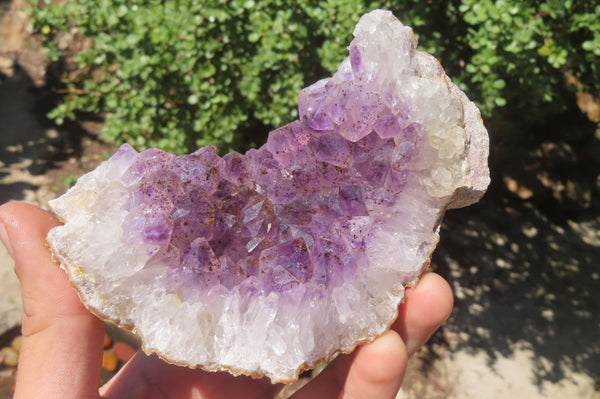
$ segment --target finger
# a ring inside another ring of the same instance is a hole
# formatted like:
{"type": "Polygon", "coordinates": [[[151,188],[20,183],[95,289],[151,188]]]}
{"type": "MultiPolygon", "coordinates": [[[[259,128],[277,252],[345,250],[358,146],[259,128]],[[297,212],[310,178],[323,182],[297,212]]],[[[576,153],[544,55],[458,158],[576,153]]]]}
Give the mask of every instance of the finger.
{"type": "Polygon", "coordinates": [[[322,398],[331,398],[345,395],[352,398],[395,397],[403,378],[408,357],[416,351],[450,315],[453,303],[452,291],[446,281],[437,274],[427,273],[422,276],[416,287],[407,289],[404,302],[399,309],[399,316],[391,331],[369,344],[359,347],[354,355],[341,355],[316,378],[296,394],[295,399],[322,398]],[[374,389],[379,389],[378,396],[372,394],[374,389]]]}
{"type": "Polygon", "coordinates": [[[2,239],[15,258],[15,271],[21,283],[24,312],[22,323],[23,338],[19,361],[15,398],[97,398],[101,370],[103,323],[90,314],[80,302],[77,294],[69,285],[67,276],[51,259],[51,255],[46,243],[46,236],[49,229],[60,224],[52,215],[34,206],[18,203],[9,203],[0,207],[0,216],[2,239]]]}
{"type": "Polygon", "coordinates": [[[379,337],[371,343],[359,347],[349,368],[346,379],[339,396],[351,398],[395,398],[402,382],[408,361],[408,354],[404,343],[398,334],[392,330],[379,337]]]}
{"type": "Polygon", "coordinates": [[[405,345],[398,334],[394,331],[389,331],[370,343],[359,346],[354,354],[338,356],[323,372],[291,398],[297,399],[338,398],[388,398],[392,399],[396,397],[402,381],[408,360],[408,356],[405,345]]]}
{"type": "Polygon", "coordinates": [[[159,394],[161,398],[185,399],[190,398],[216,399],[241,398],[269,398],[282,388],[278,385],[272,385],[267,378],[257,380],[244,376],[236,377],[226,372],[208,372],[201,370],[195,370],[180,366],[171,365],[161,360],[155,355],[149,356],[139,350],[134,357],[126,364],[114,378],[101,388],[101,397],[108,399],[147,399],[159,394]]]}
{"type": "Polygon", "coordinates": [[[420,279],[415,288],[407,288],[405,294],[405,300],[399,309],[399,315],[392,328],[398,332],[403,340],[406,344],[409,356],[413,355],[449,317],[453,308],[453,295],[449,284],[442,277],[435,273],[425,273],[420,279]]]}

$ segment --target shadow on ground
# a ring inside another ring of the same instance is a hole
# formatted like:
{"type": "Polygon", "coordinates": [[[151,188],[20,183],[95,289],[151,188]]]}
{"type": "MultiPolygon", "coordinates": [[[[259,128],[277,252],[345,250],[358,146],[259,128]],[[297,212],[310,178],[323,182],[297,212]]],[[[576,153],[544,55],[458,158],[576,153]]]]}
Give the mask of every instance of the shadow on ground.
{"type": "MultiPolygon", "coordinates": [[[[81,128],[79,124],[71,123],[58,129],[44,117],[57,101],[57,97],[51,85],[36,87],[32,79],[22,69],[18,69],[10,78],[0,79],[0,204],[10,200],[26,200],[26,192],[34,192],[44,185],[49,185],[48,171],[61,167],[67,160],[80,160],[84,150],[82,144],[85,140],[97,141],[96,136],[81,128]]],[[[60,192],[65,187],[55,187],[54,191],[60,192]]]]}
{"type": "Polygon", "coordinates": [[[518,346],[530,349],[535,355],[535,382],[539,387],[545,381],[556,382],[568,376],[567,370],[584,373],[593,378],[598,389],[600,382],[600,273],[600,199],[595,190],[590,209],[568,216],[557,214],[550,217],[540,211],[531,203],[492,189],[481,203],[466,209],[449,211],[441,231],[442,240],[434,258],[437,270],[447,277],[454,288],[456,297],[456,309],[446,329],[456,331],[457,342],[444,344],[473,353],[480,351],[487,353],[491,368],[498,355],[509,357],[518,346]]]}

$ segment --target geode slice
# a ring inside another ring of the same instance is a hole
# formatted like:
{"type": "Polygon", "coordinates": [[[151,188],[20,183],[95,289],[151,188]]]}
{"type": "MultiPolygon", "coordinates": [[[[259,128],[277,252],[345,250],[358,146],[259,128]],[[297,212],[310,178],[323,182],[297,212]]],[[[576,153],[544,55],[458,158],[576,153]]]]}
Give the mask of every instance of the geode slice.
{"type": "Polygon", "coordinates": [[[51,231],[47,239],[85,304],[97,315],[134,330],[142,337],[144,349],[176,364],[268,378],[275,382],[295,380],[299,372],[385,332],[397,316],[405,285],[415,281],[427,265],[438,238],[439,224],[446,208],[468,205],[481,197],[489,181],[487,163],[488,139],[477,109],[446,76],[436,59],[415,49],[416,41],[410,28],[403,26],[391,13],[378,10],[364,16],[356,27],[348,56],[332,78],[319,81],[299,93],[300,120],[271,132],[267,144],[244,155],[235,152],[219,158],[214,147],[205,147],[191,154],[178,157],[153,148],[139,153],[124,144],[114,156],[78,181],[65,195],[51,202],[52,209],[66,224],[51,231]]]}

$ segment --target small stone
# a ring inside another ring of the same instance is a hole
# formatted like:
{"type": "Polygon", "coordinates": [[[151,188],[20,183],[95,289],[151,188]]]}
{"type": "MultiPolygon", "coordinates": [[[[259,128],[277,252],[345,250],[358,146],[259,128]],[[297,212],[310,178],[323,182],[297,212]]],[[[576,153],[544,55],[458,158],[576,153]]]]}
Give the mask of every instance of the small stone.
{"type": "Polygon", "coordinates": [[[104,350],[102,360],[102,368],[107,371],[111,372],[116,370],[119,360],[116,355],[114,351],[109,349],[110,350],[104,350]]]}
{"type": "Polygon", "coordinates": [[[13,339],[11,343],[11,347],[16,351],[19,352],[20,350],[21,345],[22,337],[20,334],[13,339]]]}
{"type": "Polygon", "coordinates": [[[55,129],[49,129],[45,131],[45,134],[48,139],[56,139],[59,137],[60,133],[55,129]]]}
{"type": "Polygon", "coordinates": [[[104,348],[109,348],[111,346],[112,342],[112,340],[110,336],[105,331],[104,336],[104,342],[103,344],[104,348]]]}
{"type": "Polygon", "coordinates": [[[19,355],[18,353],[14,348],[10,347],[5,347],[0,350],[0,358],[6,366],[13,367],[17,366],[18,362],[19,355]]]}
{"type": "Polygon", "coordinates": [[[113,349],[118,359],[123,362],[127,362],[136,352],[136,350],[128,344],[124,342],[115,342],[113,346],[113,349]]]}
{"type": "Polygon", "coordinates": [[[0,73],[8,77],[12,77],[15,73],[14,69],[15,61],[13,57],[9,57],[4,55],[0,55],[0,73]]]}

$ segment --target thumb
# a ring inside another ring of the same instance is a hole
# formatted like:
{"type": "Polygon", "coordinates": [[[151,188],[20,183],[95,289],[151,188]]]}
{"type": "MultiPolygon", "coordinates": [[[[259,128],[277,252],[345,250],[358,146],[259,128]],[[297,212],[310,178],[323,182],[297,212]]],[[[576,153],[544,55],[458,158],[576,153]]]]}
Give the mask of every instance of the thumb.
{"type": "Polygon", "coordinates": [[[23,338],[19,361],[15,398],[97,398],[101,371],[103,324],[82,305],[75,290],[70,287],[67,276],[52,259],[46,240],[47,231],[60,223],[51,214],[33,206],[20,203],[9,203],[0,207],[0,237],[15,260],[15,271],[21,283],[24,312],[22,323],[23,338]]]}

